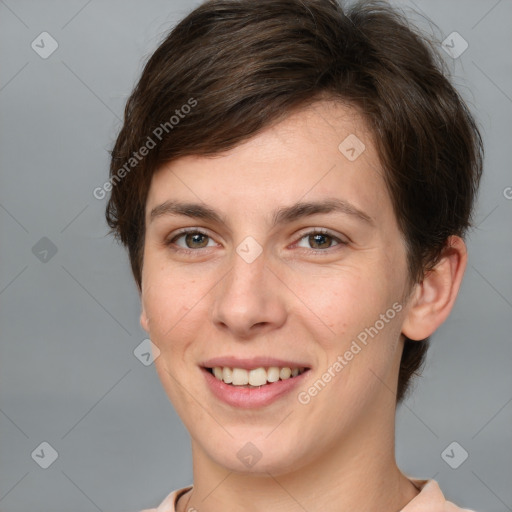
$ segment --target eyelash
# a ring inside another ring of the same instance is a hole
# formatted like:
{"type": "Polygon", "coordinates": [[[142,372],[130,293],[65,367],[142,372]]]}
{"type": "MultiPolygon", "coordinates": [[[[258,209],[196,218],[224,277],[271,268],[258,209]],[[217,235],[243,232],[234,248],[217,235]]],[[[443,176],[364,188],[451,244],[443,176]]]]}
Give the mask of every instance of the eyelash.
{"type": "MultiPolygon", "coordinates": [[[[208,237],[209,239],[213,239],[208,233],[197,228],[183,229],[170,239],[165,242],[165,245],[169,247],[175,252],[190,255],[202,252],[201,249],[206,249],[208,248],[190,249],[186,249],[179,247],[173,247],[175,241],[187,234],[199,234],[208,237]]],[[[326,229],[315,229],[301,235],[297,243],[309,236],[319,234],[328,236],[337,243],[334,247],[341,245],[341,246],[348,245],[348,242],[342,240],[335,236],[326,229]]],[[[328,252],[332,247],[325,249],[302,249],[309,253],[319,254],[328,252]]]]}

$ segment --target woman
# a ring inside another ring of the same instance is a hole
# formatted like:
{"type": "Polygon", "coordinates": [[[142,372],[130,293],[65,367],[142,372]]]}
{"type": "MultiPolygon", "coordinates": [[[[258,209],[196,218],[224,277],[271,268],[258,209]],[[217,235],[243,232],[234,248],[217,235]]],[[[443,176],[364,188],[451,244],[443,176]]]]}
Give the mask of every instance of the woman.
{"type": "Polygon", "coordinates": [[[387,4],[363,2],[344,12],[334,0],[214,0],[204,3],[177,25],[153,54],[127,104],[124,123],[112,152],[107,219],[114,233],[126,245],[142,301],[141,323],[153,343],[156,367],[164,388],[192,437],[194,485],[171,493],[155,511],[267,511],[461,511],[446,500],[436,482],[410,479],[397,468],[394,451],[395,411],[424,360],[429,337],[450,314],[468,261],[464,238],[481,175],[481,137],[464,103],[443,74],[432,48],[387,4]]]}

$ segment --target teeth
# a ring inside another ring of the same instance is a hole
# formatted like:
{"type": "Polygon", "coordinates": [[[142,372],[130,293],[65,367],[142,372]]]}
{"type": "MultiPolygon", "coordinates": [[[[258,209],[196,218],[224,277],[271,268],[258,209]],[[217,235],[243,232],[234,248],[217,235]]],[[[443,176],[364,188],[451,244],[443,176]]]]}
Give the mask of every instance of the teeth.
{"type": "Polygon", "coordinates": [[[267,383],[267,373],[265,369],[263,368],[258,368],[249,371],[249,384],[252,386],[259,386],[263,385],[267,383]]]}
{"type": "Polygon", "coordinates": [[[247,370],[243,369],[233,368],[232,375],[232,384],[235,385],[247,385],[249,382],[249,378],[247,370]]]}
{"type": "Polygon", "coordinates": [[[278,381],[280,376],[280,372],[278,367],[270,367],[267,371],[267,378],[268,382],[276,382],[278,381]]]}
{"type": "Polygon", "coordinates": [[[231,368],[225,367],[222,370],[222,375],[221,379],[226,383],[229,384],[233,382],[233,379],[232,372],[231,368]]]}
{"type": "Polygon", "coordinates": [[[290,378],[291,374],[291,369],[287,367],[285,367],[280,369],[280,378],[283,380],[290,378]]]}
{"type": "Polygon", "coordinates": [[[305,368],[275,367],[270,367],[266,369],[262,367],[250,370],[226,367],[214,367],[212,370],[214,376],[219,380],[221,380],[227,384],[231,384],[236,386],[255,387],[264,385],[270,383],[276,382],[280,379],[285,380],[299,375],[305,371],[305,368]]]}

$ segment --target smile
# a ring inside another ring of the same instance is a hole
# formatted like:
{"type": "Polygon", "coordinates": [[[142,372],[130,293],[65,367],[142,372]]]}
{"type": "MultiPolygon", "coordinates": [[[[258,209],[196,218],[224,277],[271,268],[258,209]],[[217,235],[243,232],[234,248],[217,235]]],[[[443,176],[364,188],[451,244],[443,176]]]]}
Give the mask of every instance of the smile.
{"type": "Polygon", "coordinates": [[[299,376],[307,370],[305,367],[300,368],[280,367],[274,366],[266,368],[262,367],[251,369],[223,367],[217,366],[207,369],[218,379],[229,385],[249,388],[258,387],[282,380],[282,381],[299,376]]]}
{"type": "Polygon", "coordinates": [[[220,366],[206,367],[202,366],[201,370],[204,376],[206,386],[216,399],[229,406],[242,409],[252,409],[265,407],[275,402],[286,400],[294,400],[295,396],[294,390],[303,383],[305,378],[311,373],[310,368],[295,366],[259,366],[255,368],[240,368],[233,366],[220,366]]]}

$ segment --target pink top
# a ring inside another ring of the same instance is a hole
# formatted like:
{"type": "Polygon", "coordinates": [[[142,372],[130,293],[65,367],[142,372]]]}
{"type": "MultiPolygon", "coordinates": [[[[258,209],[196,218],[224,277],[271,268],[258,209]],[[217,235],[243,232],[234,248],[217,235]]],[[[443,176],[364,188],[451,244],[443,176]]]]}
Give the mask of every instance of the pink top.
{"type": "MultiPolygon", "coordinates": [[[[413,484],[420,490],[420,493],[414,498],[399,512],[475,512],[468,509],[462,509],[445,499],[443,494],[435,480],[422,480],[410,479],[413,484]]],[[[144,510],[140,512],[176,512],[176,503],[181,495],[192,489],[192,485],[172,492],[171,492],[157,508],[144,510]]]]}

